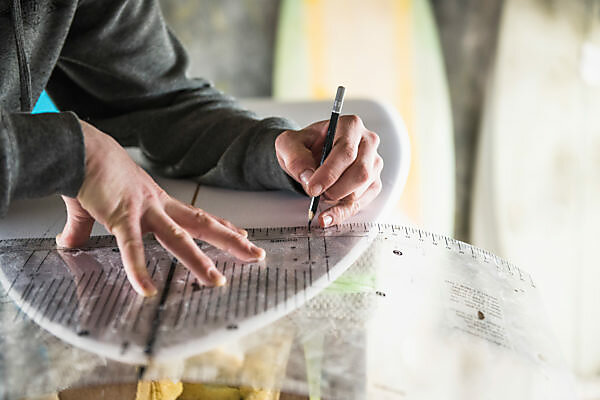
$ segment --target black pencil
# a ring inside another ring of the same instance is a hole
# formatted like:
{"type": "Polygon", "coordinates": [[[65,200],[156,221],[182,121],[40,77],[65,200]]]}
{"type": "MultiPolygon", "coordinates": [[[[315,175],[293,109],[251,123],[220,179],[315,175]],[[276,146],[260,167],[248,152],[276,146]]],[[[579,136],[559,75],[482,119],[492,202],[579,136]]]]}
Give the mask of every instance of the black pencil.
{"type": "MultiPolygon", "coordinates": [[[[326,138],[324,144],[320,165],[322,165],[329,154],[332,147],[336,129],[338,118],[342,108],[345,91],[345,89],[342,85],[337,88],[336,96],[333,107],[326,138]]],[[[310,230],[311,223],[317,211],[320,198],[320,195],[311,198],[308,214],[308,229],[310,230]]]]}

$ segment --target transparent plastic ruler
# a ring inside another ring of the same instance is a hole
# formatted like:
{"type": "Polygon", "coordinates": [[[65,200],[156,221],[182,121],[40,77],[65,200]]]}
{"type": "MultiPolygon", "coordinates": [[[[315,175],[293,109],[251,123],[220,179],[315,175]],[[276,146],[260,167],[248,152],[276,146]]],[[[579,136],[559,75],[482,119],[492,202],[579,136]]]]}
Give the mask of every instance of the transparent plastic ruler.
{"type": "Polygon", "coordinates": [[[210,349],[224,341],[259,328],[295,309],[312,297],[334,280],[360,255],[378,231],[369,224],[347,224],[326,229],[314,229],[309,233],[306,227],[294,227],[249,229],[249,239],[266,250],[267,258],[259,263],[243,263],[205,243],[197,242],[202,250],[215,261],[216,266],[227,278],[226,286],[215,288],[198,284],[191,273],[152,238],[145,238],[145,249],[148,269],[158,289],[158,295],[146,299],[137,295],[127,280],[114,236],[97,236],[92,238],[87,247],[75,250],[58,250],[53,239],[41,238],[0,240],[0,280],[7,294],[21,308],[15,319],[28,317],[64,341],[101,355],[125,362],[143,364],[151,359],[162,360],[193,355],[210,349]]]}
{"type": "MultiPolygon", "coordinates": [[[[411,228],[384,224],[363,223],[342,225],[308,232],[306,227],[262,228],[249,229],[249,238],[267,251],[267,258],[259,263],[243,263],[202,242],[197,243],[215,262],[216,266],[227,278],[227,285],[216,288],[200,285],[186,268],[180,264],[153,239],[145,239],[147,267],[159,290],[155,297],[142,298],[133,291],[124,273],[118,248],[112,236],[93,237],[86,248],[75,250],[57,250],[53,239],[15,239],[0,241],[0,280],[6,293],[20,308],[14,319],[29,317],[64,341],[106,357],[141,365],[152,359],[160,361],[194,355],[213,348],[227,340],[253,331],[296,309],[339,277],[375,239],[389,247],[387,264],[392,263],[408,272],[408,266],[431,273],[444,282],[442,291],[447,291],[449,304],[453,304],[460,329],[480,336],[482,327],[477,317],[494,326],[502,326],[507,318],[517,315],[526,303],[519,295],[536,287],[528,274],[493,254],[453,239],[411,228]],[[490,290],[501,301],[515,300],[513,310],[505,316],[497,310],[496,301],[463,283],[490,290]],[[485,301],[478,310],[471,309],[479,297],[485,301]]],[[[505,339],[487,327],[491,341],[503,345],[505,339]]],[[[383,286],[395,283],[382,281],[383,286]]],[[[395,287],[385,289],[393,293],[395,287]]]]}

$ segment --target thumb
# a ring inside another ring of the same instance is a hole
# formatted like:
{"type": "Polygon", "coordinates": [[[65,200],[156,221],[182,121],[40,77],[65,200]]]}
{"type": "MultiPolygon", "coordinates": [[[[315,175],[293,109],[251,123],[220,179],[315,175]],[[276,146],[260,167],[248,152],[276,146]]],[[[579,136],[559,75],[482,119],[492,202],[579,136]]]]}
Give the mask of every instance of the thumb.
{"type": "Polygon", "coordinates": [[[312,151],[304,145],[300,139],[289,135],[288,137],[282,137],[276,144],[276,149],[278,157],[281,161],[283,168],[290,176],[303,185],[304,188],[307,189],[307,185],[316,168],[316,162],[314,159],[312,151]]]}
{"type": "Polygon", "coordinates": [[[80,247],[86,243],[90,236],[94,222],[93,218],[81,205],[77,199],[64,196],[62,196],[63,200],[65,203],[67,211],[67,220],[62,232],[55,238],[58,246],[67,248],[80,247]]]}

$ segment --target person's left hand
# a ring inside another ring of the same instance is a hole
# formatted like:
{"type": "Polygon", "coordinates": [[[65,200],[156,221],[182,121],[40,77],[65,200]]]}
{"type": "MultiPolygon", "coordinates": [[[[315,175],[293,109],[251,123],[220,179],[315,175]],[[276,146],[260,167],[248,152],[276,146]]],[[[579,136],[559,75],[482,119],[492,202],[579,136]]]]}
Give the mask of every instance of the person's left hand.
{"type": "Polygon", "coordinates": [[[327,201],[335,203],[332,207],[319,214],[319,222],[322,227],[338,224],[357,213],[375,199],[382,187],[380,176],[383,166],[383,160],[377,152],[379,136],[366,128],[360,118],[354,115],[339,116],[332,149],[322,166],[319,166],[324,142],[329,124],[328,120],[317,122],[297,131],[284,131],[276,138],[275,147],[279,164],[284,171],[302,185],[307,194],[311,196],[321,195],[327,201]]]}

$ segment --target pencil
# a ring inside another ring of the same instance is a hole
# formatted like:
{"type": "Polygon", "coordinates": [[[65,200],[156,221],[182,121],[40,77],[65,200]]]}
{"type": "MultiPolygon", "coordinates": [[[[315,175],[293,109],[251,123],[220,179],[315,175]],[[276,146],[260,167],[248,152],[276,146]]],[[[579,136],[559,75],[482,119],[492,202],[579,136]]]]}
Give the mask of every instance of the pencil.
{"type": "MultiPolygon", "coordinates": [[[[319,166],[323,164],[330,152],[332,147],[336,129],[338,118],[342,108],[345,91],[344,86],[338,86],[335,99],[333,106],[326,138],[323,147],[322,155],[319,166]]],[[[317,211],[320,198],[320,195],[315,197],[311,197],[308,214],[308,229],[310,230],[311,223],[317,211]]]]}

